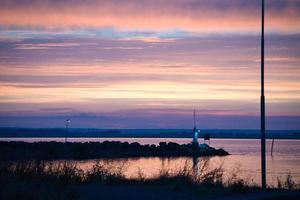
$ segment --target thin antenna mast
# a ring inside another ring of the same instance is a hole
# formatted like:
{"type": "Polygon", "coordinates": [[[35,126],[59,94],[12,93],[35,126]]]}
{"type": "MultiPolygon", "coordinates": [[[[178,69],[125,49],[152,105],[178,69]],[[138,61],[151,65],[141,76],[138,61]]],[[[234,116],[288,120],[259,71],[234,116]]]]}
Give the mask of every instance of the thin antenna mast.
{"type": "Polygon", "coordinates": [[[196,127],[196,112],[194,107],[194,127],[196,127]]]}
{"type": "Polygon", "coordinates": [[[71,119],[67,119],[66,122],[65,135],[65,144],[67,142],[68,132],[69,125],[71,121],[69,120],[71,119]]]}

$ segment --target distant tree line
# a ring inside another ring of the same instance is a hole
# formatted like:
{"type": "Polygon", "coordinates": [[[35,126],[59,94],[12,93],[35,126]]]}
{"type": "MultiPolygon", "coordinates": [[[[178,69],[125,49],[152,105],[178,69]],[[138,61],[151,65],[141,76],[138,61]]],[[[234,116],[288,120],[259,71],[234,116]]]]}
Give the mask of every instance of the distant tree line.
{"type": "MultiPolygon", "coordinates": [[[[147,138],[191,138],[193,135],[192,129],[100,129],[78,128],[68,128],[68,137],[124,137],[147,138]]],[[[66,132],[65,128],[0,128],[0,137],[64,137],[66,132]]],[[[260,130],[234,130],[226,129],[228,130],[216,129],[207,130],[203,129],[199,134],[199,138],[204,138],[208,134],[212,138],[260,138],[260,130]]],[[[267,138],[284,139],[300,139],[300,130],[267,130],[267,138]]]]}

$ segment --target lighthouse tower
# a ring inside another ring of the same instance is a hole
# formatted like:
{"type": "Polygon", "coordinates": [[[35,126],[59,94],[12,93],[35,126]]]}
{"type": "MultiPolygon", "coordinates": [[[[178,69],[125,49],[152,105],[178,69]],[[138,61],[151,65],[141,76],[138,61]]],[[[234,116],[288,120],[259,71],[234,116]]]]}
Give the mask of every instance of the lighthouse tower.
{"type": "Polygon", "coordinates": [[[192,143],[198,145],[199,144],[198,141],[198,135],[199,131],[196,127],[196,118],[195,120],[196,116],[196,112],[194,108],[194,114],[193,112],[194,116],[194,122],[193,135],[193,139],[192,143]]]}

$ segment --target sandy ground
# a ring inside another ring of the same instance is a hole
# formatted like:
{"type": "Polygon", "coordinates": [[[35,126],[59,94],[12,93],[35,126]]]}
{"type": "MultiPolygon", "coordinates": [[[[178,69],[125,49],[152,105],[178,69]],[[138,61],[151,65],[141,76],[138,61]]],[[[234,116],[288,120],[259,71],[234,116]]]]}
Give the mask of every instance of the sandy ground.
{"type": "Polygon", "coordinates": [[[223,200],[221,199],[230,200],[300,200],[300,191],[290,192],[267,192],[269,193],[259,192],[242,194],[226,196],[220,196],[216,197],[208,196],[202,196],[198,194],[193,193],[189,191],[176,191],[169,189],[156,187],[132,186],[82,186],[74,188],[74,189],[78,196],[80,200],[108,199],[109,200],[119,199],[126,200],[189,200],[198,200],[202,199],[213,200],[223,200]]]}
{"type": "Polygon", "coordinates": [[[195,200],[199,198],[197,198],[189,192],[176,192],[169,190],[161,189],[157,187],[153,188],[154,187],[132,186],[82,186],[84,187],[79,187],[77,191],[79,196],[79,200],[98,199],[104,199],[113,200],[111,199],[133,200],[137,199],[142,200],[154,200],[158,199],[171,200],[182,200],[180,199],[189,200],[195,200]]]}

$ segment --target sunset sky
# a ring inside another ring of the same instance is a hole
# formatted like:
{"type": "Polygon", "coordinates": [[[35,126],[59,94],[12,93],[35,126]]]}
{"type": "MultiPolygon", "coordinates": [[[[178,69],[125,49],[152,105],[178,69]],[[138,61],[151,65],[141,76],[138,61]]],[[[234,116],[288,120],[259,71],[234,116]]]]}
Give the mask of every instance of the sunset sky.
{"type": "MultiPolygon", "coordinates": [[[[260,0],[100,0],[0,0],[0,126],[5,127],[17,126],[22,127],[63,127],[66,119],[71,119],[71,127],[110,128],[192,128],[192,109],[197,109],[197,124],[199,128],[222,129],[259,129],[260,67],[260,0]]],[[[266,0],[266,112],[268,129],[300,129],[300,0],[266,0]]]]}

